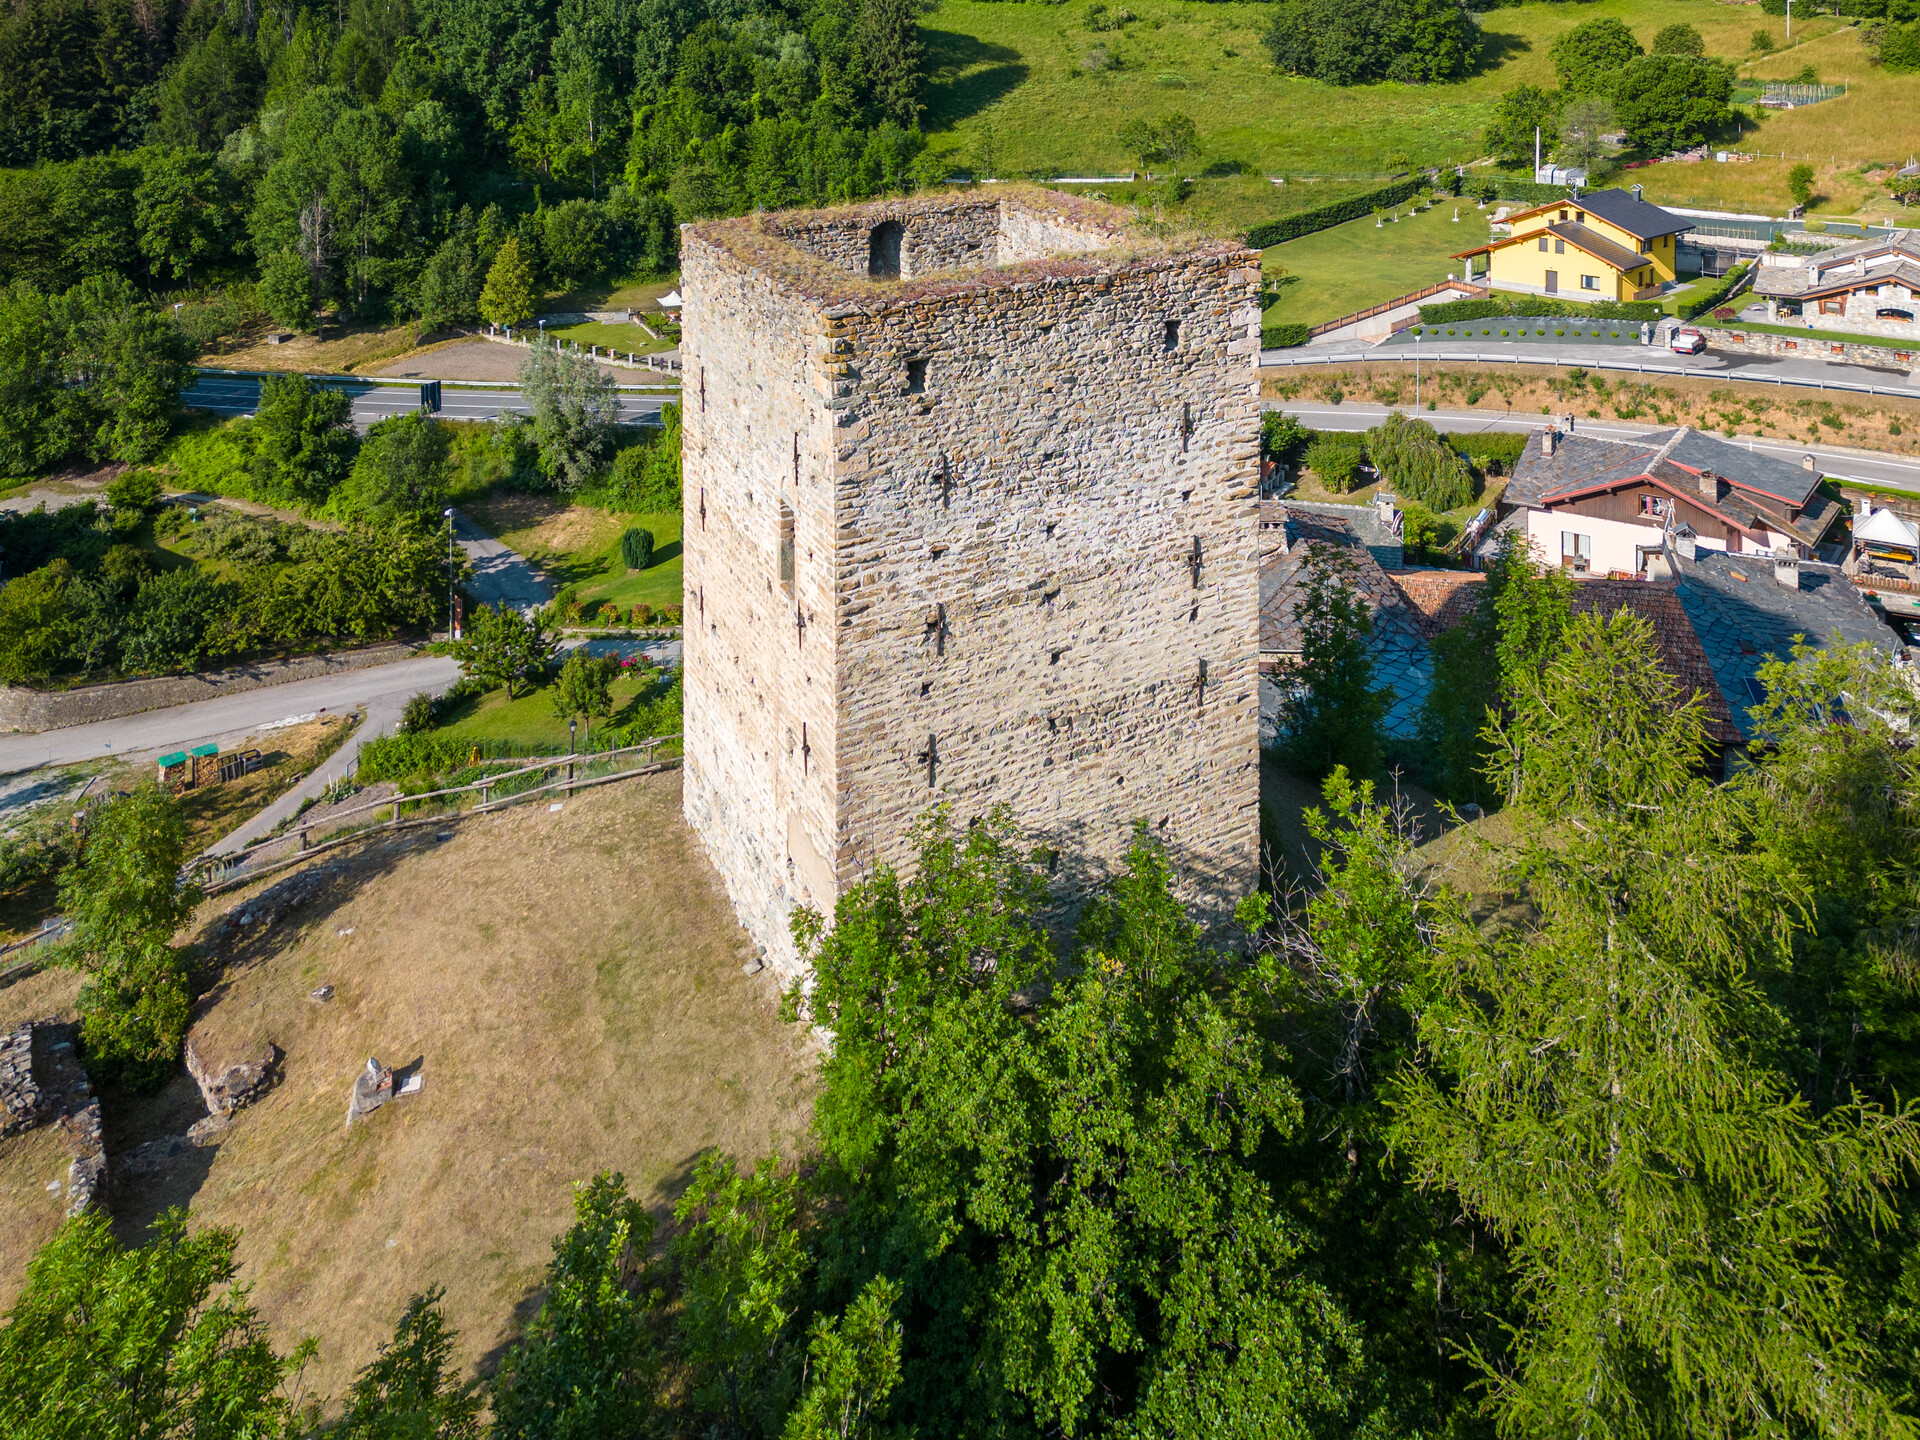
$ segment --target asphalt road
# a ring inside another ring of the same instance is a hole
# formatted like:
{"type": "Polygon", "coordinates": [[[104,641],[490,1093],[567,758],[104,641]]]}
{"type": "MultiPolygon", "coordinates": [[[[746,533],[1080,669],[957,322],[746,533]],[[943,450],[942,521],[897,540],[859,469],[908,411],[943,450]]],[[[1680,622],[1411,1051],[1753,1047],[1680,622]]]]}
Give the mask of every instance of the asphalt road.
{"type": "Polygon", "coordinates": [[[1497,344],[1484,340],[1367,346],[1353,343],[1262,352],[1262,365],[1283,370],[1298,365],[1410,362],[1417,358],[1429,361],[1478,361],[1617,369],[1655,374],[1792,385],[1797,388],[1868,388],[1881,393],[1920,396],[1920,386],[1896,370],[1777,357],[1736,355],[1712,350],[1692,356],[1640,345],[1497,344]]]}
{"type": "Polygon", "coordinates": [[[458,662],[448,657],[422,656],[389,664],[298,681],[114,719],[38,733],[0,735],[0,774],[38,766],[71,764],[101,758],[155,754],[185,745],[247,734],[270,720],[298,715],[347,712],[397,695],[401,702],[415,691],[444,689],[458,675],[458,662]]]}
{"type": "MultiPolygon", "coordinates": [[[[351,399],[353,425],[361,431],[382,419],[420,409],[425,388],[418,382],[376,382],[317,376],[328,387],[345,391],[351,399]]],[[[441,381],[439,418],[474,421],[495,419],[504,413],[531,414],[531,407],[517,387],[468,388],[441,381]]],[[[201,374],[182,396],[182,405],[225,416],[250,415],[256,412],[260,390],[259,376],[201,374]]],[[[675,397],[671,394],[620,391],[618,395],[622,423],[632,425],[658,424],[662,404],[675,397]]]]}
{"type": "MultiPolygon", "coordinates": [[[[1743,448],[1799,463],[1811,454],[1822,473],[1835,478],[1920,492],[1920,460],[1854,450],[1741,437],[1731,441],[1743,448]]],[[[1297,402],[1263,402],[1263,409],[1278,409],[1294,415],[1310,428],[1341,431],[1364,431],[1379,423],[1390,412],[1384,407],[1345,403],[1333,407],[1314,399],[1297,402]]],[[[1482,411],[1422,410],[1419,417],[1447,430],[1525,432],[1539,427],[1546,418],[1538,415],[1499,416],[1482,411]]],[[[1575,433],[1605,438],[1633,438],[1673,427],[1629,422],[1576,419],[1575,433]]]]}

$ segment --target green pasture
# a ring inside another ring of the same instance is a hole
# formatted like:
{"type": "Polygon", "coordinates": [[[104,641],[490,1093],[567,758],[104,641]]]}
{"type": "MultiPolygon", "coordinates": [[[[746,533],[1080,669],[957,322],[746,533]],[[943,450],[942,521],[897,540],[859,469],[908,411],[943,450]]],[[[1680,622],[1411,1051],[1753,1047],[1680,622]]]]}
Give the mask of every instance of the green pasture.
{"type": "Polygon", "coordinates": [[[548,327],[547,334],[564,338],[582,346],[597,346],[612,349],[623,355],[630,353],[637,355],[660,352],[673,348],[673,342],[653,339],[636,324],[590,322],[564,327],[548,327]]]}
{"type": "MultiPolygon", "coordinates": [[[[1442,85],[1379,84],[1345,89],[1275,74],[1261,40],[1272,13],[1267,5],[1197,0],[1128,0],[1137,19],[1118,31],[1096,32],[1085,28],[1085,6],[946,0],[921,20],[930,79],[923,125],[936,152],[959,164],[1007,176],[1033,172],[1102,175],[1125,174],[1135,163],[1115,139],[1124,122],[1184,113],[1196,121],[1202,151],[1188,168],[1194,173],[1367,177],[1422,164],[1478,159],[1480,135],[1499,95],[1521,83],[1554,84],[1548,49],[1559,32],[1605,15],[1622,19],[1646,46],[1661,27],[1681,19],[1700,30],[1712,55],[1745,58],[1753,30],[1780,26],[1756,7],[1653,0],[1596,0],[1576,5],[1538,2],[1479,15],[1486,42],[1478,71],[1460,82],[1442,85]]],[[[1811,39],[1842,24],[1829,16],[1795,16],[1795,39],[1811,39]]]]}
{"type": "Polygon", "coordinates": [[[1402,205],[1398,222],[1367,217],[1269,248],[1263,254],[1263,267],[1269,285],[1277,285],[1278,297],[1262,316],[1264,325],[1293,322],[1317,325],[1465,272],[1462,263],[1451,256],[1488,238],[1488,214],[1469,200],[1447,201],[1413,215],[1402,205]]]}
{"type": "MultiPolygon", "coordinates": [[[[534,749],[550,746],[564,747],[568,741],[567,722],[555,713],[552,683],[546,683],[531,693],[508,701],[504,687],[456,703],[449,711],[447,722],[435,727],[435,732],[471,741],[510,741],[534,749]]],[[[594,730],[625,723],[637,717],[636,701],[643,687],[643,680],[624,675],[612,683],[613,715],[594,721],[594,730]]],[[[584,729],[575,738],[583,749],[589,738],[584,729]]]]}

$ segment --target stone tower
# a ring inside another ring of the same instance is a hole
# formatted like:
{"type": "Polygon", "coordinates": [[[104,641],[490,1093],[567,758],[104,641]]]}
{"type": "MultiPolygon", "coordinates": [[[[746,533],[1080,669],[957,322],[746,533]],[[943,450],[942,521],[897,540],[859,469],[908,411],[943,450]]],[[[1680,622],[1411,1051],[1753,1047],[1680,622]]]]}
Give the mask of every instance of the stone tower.
{"type": "Polygon", "coordinates": [[[908,861],[910,823],[943,800],[962,821],[1004,802],[1052,858],[1065,897],[1084,890],[1147,823],[1197,893],[1233,901],[1256,881],[1258,847],[1257,650],[1258,254],[1229,241],[1167,242],[1142,232],[1124,210],[1035,188],[998,187],[819,211],[766,214],[685,226],[682,245],[685,616],[685,813],[724,878],[743,924],[783,975],[799,969],[787,922],[797,903],[823,909],[877,864],[908,861]]]}

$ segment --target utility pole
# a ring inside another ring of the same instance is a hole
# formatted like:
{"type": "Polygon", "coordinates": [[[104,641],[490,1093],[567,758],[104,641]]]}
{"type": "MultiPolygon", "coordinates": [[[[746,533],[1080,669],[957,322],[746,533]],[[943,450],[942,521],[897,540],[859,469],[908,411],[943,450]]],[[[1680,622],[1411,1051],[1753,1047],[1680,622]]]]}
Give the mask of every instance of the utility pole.
{"type": "Polygon", "coordinates": [[[454,632],[454,586],[455,568],[454,553],[453,508],[448,506],[443,512],[447,525],[448,550],[447,589],[448,597],[447,620],[447,632],[449,641],[456,638],[454,632]]]}

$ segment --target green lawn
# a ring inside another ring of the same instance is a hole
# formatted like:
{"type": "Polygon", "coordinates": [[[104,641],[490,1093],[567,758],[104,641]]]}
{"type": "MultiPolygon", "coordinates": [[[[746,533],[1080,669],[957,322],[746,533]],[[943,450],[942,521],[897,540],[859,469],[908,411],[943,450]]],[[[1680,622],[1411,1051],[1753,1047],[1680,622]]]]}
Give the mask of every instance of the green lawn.
{"type": "Polygon", "coordinates": [[[549,497],[502,490],[464,507],[466,514],[545,573],[559,587],[574,587],[573,594],[586,606],[610,600],[625,607],[643,602],[656,606],[682,603],[681,514],[672,511],[642,514],[614,513],[549,497]],[[654,560],[645,571],[628,572],[620,555],[620,538],[627,528],[636,526],[650,530],[655,538],[654,560]]]}
{"type": "MultiPolygon", "coordinates": [[[[1197,0],[1128,0],[1139,19],[1116,32],[1086,30],[1083,5],[994,3],[990,0],[947,0],[921,20],[930,77],[924,126],[933,149],[958,165],[990,167],[1001,175],[1041,171],[1089,175],[1125,174],[1134,164],[1114,137],[1126,120],[1184,113],[1196,120],[1202,149],[1193,169],[1243,166],[1258,174],[1369,176],[1420,164],[1470,161],[1482,155],[1479,138],[1498,96],[1520,83],[1555,84],[1547,50],[1555,36],[1577,24],[1607,15],[1624,20],[1644,46],[1663,25],[1682,18],[1702,32],[1710,54],[1744,58],[1754,29],[1782,27],[1753,6],[1676,5],[1670,0],[1595,0],[1577,5],[1536,3],[1479,14],[1486,43],[1478,72],[1457,83],[1426,86],[1383,84],[1344,89],[1275,74],[1261,40],[1272,14],[1268,5],[1197,0]]],[[[1841,22],[1829,17],[1796,17],[1796,40],[1835,29],[1841,22]]]]}
{"type": "Polygon", "coordinates": [[[644,602],[654,606],[682,603],[681,513],[660,512],[652,514],[621,516],[621,531],[632,525],[650,530],[655,538],[654,560],[645,571],[628,571],[620,557],[618,533],[604,551],[586,560],[599,566],[595,577],[582,583],[578,594],[583,605],[592,606],[608,601],[627,607],[644,602]]]}
{"type": "Polygon", "coordinates": [[[550,327],[546,333],[562,337],[584,346],[589,345],[612,348],[624,355],[630,352],[636,355],[658,352],[673,348],[675,342],[651,339],[638,325],[595,322],[565,327],[550,327]]]}
{"type": "Polygon", "coordinates": [[[1488,214],[1469,201],[1448,201],[1421,213],[1378,225],[1370,216],[1267,249],[1262,263],[1270,281],[1281,275],[1278,297],[1262,318],[1265,324],[1288,322],[1316,324],[1357,311],[1463,272],[1463,263],[1450,256],[1488,238],[1488,214]]]}
{"type": "MultiPolygon", "coordinates": [[[[503,740],[534,746],[557,745],[564,747],[568,739],[567,723],[554,713],[551,683],[510,701],[502,688],[460,702],[450,713],[448,721],[434,731],[468,740],[503,740]]],[[[632,720],[643,681],[625,675],[613,683],[614,715],[595,721],[595,728],[632,720]]],[[[584,732],[578,738],[583,749],[587,738],[584,732]]]]}

